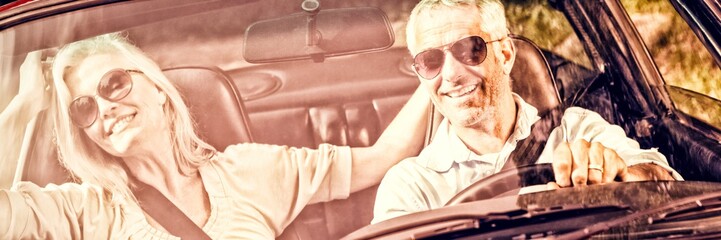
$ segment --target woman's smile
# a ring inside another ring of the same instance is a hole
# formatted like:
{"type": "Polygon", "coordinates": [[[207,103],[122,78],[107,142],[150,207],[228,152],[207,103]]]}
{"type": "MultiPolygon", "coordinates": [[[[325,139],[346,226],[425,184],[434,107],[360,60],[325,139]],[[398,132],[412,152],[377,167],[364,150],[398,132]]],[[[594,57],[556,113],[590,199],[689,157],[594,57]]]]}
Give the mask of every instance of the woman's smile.
{"type": "Polygon", "coordinates": [[[134,118],[136,114],[127,114],[129,115],[125,115],[118,118],[112,123],[111,124],[109,128],[109,131],[107,131],[107,135],[109,136],[116,133],[120,133],[121,131],[125,130],[128,125],[134,118]]]}

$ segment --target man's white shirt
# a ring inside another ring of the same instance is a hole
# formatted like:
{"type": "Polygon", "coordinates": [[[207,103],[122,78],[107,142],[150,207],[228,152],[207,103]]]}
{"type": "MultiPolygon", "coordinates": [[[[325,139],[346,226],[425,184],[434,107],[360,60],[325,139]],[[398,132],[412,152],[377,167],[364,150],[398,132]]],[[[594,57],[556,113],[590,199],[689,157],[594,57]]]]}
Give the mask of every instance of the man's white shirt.
{"type": "MultiPolygon", "coordinates": [[[[456,134],[447,119],[442,120],[432,141],[417,157],[408,158],[391,168],[386,174],[379,187],[375,203],[373,223],[415,212],[439,208],[459,192],[473,183],[500,171],[516,147],[517,143],[530,135],[532,125],[540,119],[537,109],[524,101],[521,97],[514,93],[513,96],[517,106],[518,112],[514,130],[499,152],[479,155],[470,150],[456,134]]],[[[652,163],[667,169],[675,179],[682,180],[681,176],[669,166],[665,157],[655,149],[641,149],[638,142],[627,137],[622,128],[608,123],[598,113],[578,107],[570,107],[564,112],[560,125],[553,129],[537,163],[551,163],[553,159],[554,149],[565,140],[571,142],[577,139],[584,139],[589,142],[598,142],[607,148],[613,149],[629,166],[645,163],[652,163]]]]}

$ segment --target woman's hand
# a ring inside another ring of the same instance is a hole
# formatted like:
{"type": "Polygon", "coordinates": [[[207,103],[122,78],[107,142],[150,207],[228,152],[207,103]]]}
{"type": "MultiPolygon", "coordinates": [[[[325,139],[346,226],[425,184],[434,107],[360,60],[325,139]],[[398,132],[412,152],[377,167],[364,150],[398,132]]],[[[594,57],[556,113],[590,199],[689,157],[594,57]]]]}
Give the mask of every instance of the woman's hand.
{"type": "Polygon", "coordinates": [[[23,111],[26,111],[27,116],[31,118],[41,111],[47,108],[50,104],[51,92],[49,82],[44,73],[42,60],[45,51],[41,50],[28,53],[25,60],[20,67],[19,72],[20,77],[18,94],[16,96],[23,106],[23,111]]]}

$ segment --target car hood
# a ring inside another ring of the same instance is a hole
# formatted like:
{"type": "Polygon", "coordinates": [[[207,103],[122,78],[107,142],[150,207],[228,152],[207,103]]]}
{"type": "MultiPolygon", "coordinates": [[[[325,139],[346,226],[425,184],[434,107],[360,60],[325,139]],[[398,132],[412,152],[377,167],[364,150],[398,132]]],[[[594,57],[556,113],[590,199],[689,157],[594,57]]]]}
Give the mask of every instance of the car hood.
{"type": "MultiPolygon", "coordinates": [[[[663,218],[680,211],[688,215],[689,212],[698,211],[708,217],[708,212],[716,212],[705,207],[697,209],[689,208],[688,203],[693,203],[700,207],[702,201],[718,200],[721,195],[721,183],[682,181],[646,182],[615,183],[538,192],[521,195],[506,196],[480,201],[471,202],[407,215],[364,227],[348,235],[343,239],[367,239],[371,238],[390,239],[424,238],[431,237],[450,238],[470,235],[476,237],[511,237],[519,235],[548,237],[575,236],[570,238],[581,238],[610,229],[623,234],[646,233],[651,229],[658,229],[657,223],[663,224],[663,218]]],[[[673,224],[677,227],[684,224],[673,224]]]]}

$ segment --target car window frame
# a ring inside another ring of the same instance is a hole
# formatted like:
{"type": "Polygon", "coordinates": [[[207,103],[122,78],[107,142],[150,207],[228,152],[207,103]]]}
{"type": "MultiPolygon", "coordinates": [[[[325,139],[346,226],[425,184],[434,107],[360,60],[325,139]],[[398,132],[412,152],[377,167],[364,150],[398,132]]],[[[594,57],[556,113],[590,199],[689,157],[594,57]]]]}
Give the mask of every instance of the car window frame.
{"type": "MultiPolygon", "coordinates": [[[[699,41],[704,45],[705,49],[712,57],[716,66],[721,69],[721,32],[715,29],[721,29],[721,3],[707,0],[700,1],[678,0],[668,0],[674,9],[689,27],[699,41]]],[[[702,117],[696,115],[687,109],[678,106],[679,102],[672,100],[674,107],[674,113],[682,119],[685,124],[689,127],[697,129],[708,137],[719,140],[721,140],[721,124],[710,122],[702,117]]],[[[688,92],[694,93],[686,96],[693,98],[687,101],[694,101],[713,102],[717,104],[716,108],[721,107],[721,100],[713,98],[707,94],[701,93],[688,89],[680,88],[688,92]]],[[[666,85],[666,88],[678,87],[676,86],[666,85]]],[[[673,91],[668,91],[670,97],[673,91]]]]}

